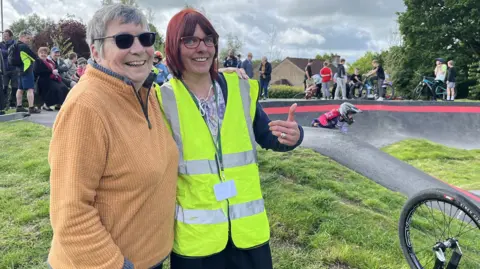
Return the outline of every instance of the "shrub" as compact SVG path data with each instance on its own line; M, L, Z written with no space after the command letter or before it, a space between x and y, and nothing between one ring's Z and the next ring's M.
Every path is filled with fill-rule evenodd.
M295 96L296 95L304 93L304 90L302 86L296 86L276 85L271 85L269 89L269 98L279 98L277 99L284 98L294 98Z

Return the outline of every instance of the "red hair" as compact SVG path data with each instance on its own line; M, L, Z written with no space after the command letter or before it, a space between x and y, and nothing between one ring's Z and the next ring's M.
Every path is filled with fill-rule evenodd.
M182 44L181 37L189 36L193 36L197 25L204 31L206 35L210 35L214 36L216 40L215 49L214 62L210 68L210 74L212 79L216 79L218 75L215 61L217 61L218 51L218 40L219 36L210 22L204 15L192 8L187 8L174 15L167 27L165 47L166 63L174 77L181 78L182 74L185 70L181 57L180 48Z

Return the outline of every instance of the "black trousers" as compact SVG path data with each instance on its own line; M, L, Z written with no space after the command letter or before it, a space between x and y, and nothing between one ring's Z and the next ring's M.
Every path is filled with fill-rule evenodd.
M218 253L207 257L195 258L181 256L172 252L170 257L171 263L171 269L273 269L271 253L270 247L268 243L256 248L245 250L236 248L232 241L229 240L225 249Z
M1 89L0 90L0 111L3 111L5 109L6 103L6 93L5 93L3 88ZM0 85L4 86L3 85L3 75L0 75Z
M8 71L4 71L3 78L3 83L1 84L3 88L5 98L4 100L5 102L9 101L7 100L9 97L10 106L12 107L16 107L16 94L18 87L18 71L16 70L10 70ZM11 90L9 93L9 83L11 86Z

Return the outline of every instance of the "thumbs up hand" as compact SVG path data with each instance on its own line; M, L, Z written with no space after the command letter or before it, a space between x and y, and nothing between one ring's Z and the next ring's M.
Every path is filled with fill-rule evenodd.
M289 146L295 146L300 138L300 131L297 123L295 120L295 111L297 107L296 103L290 107L287 119L286 121L278 120L269 122L270 130L273 134L273 135L277 136L280 143Z

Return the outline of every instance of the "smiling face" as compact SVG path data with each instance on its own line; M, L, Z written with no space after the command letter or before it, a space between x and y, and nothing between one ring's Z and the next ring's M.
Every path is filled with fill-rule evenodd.
M48 52L44 50L39 50L38 53L39 58L43 60L47 59L48 55Z
M190 73L198 75L204 75L209 73L210 68L213 64L215 53L215 46L206 46L202 40L197 48L187 48L182 43L180 50L181 57L183 65L185 69L184 73L186 74ZM193 36L203 39L206 35L199 25L197 25L194 32Z
M102 58L93 44L92 47L93 56L98 64L111 70L131 80L136 85L141 86L148 76L151 70L153 63L153 56L154 50L153 46L147 47L143 47L137 37L135 37L134 42L130 48L124 49L119 49L116 44L114 38L110 38L104 39L103 53ZM110 22L107 26L106 36L111 36L119 34L130 34L136 36L139 34L147 31L144 26L131 23L127 24L121 24L119 20L115 20Z

